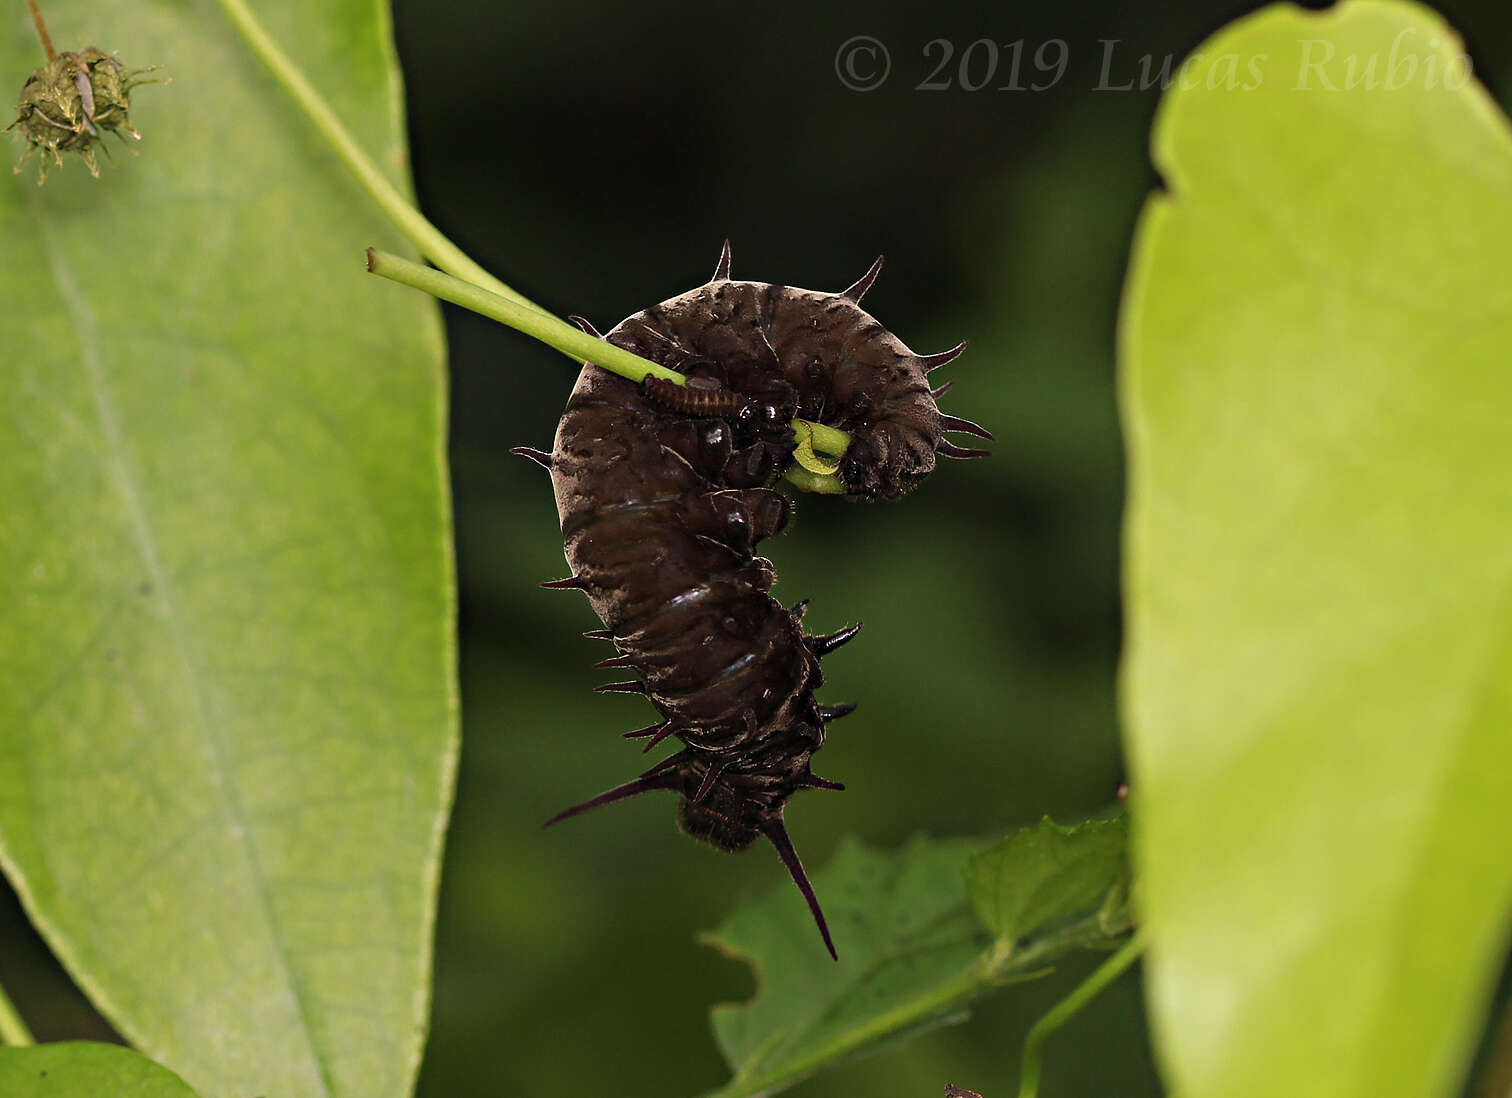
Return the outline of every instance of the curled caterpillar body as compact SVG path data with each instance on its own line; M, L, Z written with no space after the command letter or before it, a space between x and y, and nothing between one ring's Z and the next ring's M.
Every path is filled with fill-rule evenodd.
M839 295L730 279L728 243L710 283L629 317L602 338L688 376L686 387L648 377L639 385L590 365L584 366L558 427L553 452L521 451L551 470L571 577L554 585L583 590L621 654L605 665L635 668L636 679L602 688L645 693L660 721L626 736L647 741L646 750L674 735L683 748L631 781L561 814L556 819L649 791L677 793L682 830L725 851L742 850L764 835L772 841L806 900L830 952L835 952L823 915L784 827L784 807L798 789L841 787L811 773L810 758L825 740L826 725L855 707L823 707L814 697L823 680L818 659L854 636L858 625L821 638L803 634L803 603L787 610L769 594L776 572L755 546L784 528L790 512L786 498L770 487L793 460L795 416L845 429L853 438L839 471L848 493L880 497L900 496L933 471L936 454L951 452L942 432L982 428L940 415L926 375L965 347L933 356L917 356L858 306L881 264Z

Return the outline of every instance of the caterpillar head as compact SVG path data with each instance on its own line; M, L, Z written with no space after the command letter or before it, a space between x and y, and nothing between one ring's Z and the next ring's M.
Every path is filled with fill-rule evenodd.
M784 422L795 416L844 430L852 437L837 473L849 496L895 499L921 484L935 468L936 457L971 458L986 456L987 451L959 446L943 436L956 430L990 440L992 434L974 422L943 413L936 403L952 383L931 387L928 376L964 353L966 342L935 354L917 354L860 306L881 271L881 257L852 285L834 294L792 287L731 281L729 245L726 241L713 276L706 286L660 305L652 318L676 318L675 330L709 348L720 348L729 387L748 393L774 393L779 385L784 399L776 406ZM779 472L792 461L790 444L779 455Z

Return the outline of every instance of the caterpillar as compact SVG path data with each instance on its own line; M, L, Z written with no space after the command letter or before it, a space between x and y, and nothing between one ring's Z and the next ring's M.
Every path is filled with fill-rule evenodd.
M634 669L635 679L598 686L598 691L644 694L656 709L658 721L623 736L645 740L644 752L675 736L683 747L628 782L557 814L548 824L652 790L676 792L681 830L724 851L742 851L763 836L772 843L803 897L831 956L837 956L822 910L784 825L785 806L798 790L845 788L811 772L810 758L824 743L827 725L856 707L819 704L820 659L857 635L859 623L819 637L802 632L805 601L788 610L768 594L777 577L770 561L754 553L759 542L784 530L791 504L771 486L794 460L794 416L842 428L852 439L837 471L849 495L894 499L930 474L938 455L967 459L987 455L944 440L947 430L993 437L976 423L941 414L935 402L952 383L931 389L926 374L961 355L966 343L934 355L916 355L859 306L881 269L880 257L857 283L836 294L731 279L728 240L709 283L632 315L603 335L579 316L571 319L590 334L686 375L686 387L648 376L640 385L585 363L561 418L552 451L514 449L550 471L571 576L541 586L584 592L605 627L584 635L614 642L618 654L594 667Z

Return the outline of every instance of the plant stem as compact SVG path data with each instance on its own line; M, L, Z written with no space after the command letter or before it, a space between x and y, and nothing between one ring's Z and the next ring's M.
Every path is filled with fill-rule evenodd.
M1041 1070L1042 1047L1047 1037L1058 1029L1119 976L1139 957L1143 950L1143 941L1137 934L1103 963L1081 984L1033 1025L1026 1037L1023 1049L1019 1098L1036 1098Z
M49 63L56 59L56 53L43 19L35 0L27 0L35 27Z
M878 1039L945 1017L991 987L978 967L974 965L949 982L929 991L810 1051L779 1069L763 1075L736 1078L702 1098L753 1098L780 1090Z
M639 383L648 373L682 384L682 375L576 331L486 271L447 238L394 187L363 150L291 58L274 41L243 0L217 0L229 19L393 224L403 232L427 259L465 285L486 291L486 295L470 295L427 276L426 269L395 256L369 249L369 269L505 323L575 358L590 361ZM820 424L810 424L812 447L837 456L842 455L850 441L847 433ZM808 491L843 493L839 480L801 469L794 483Z
M590 360L601 367L638 383L650 375L680 384L685 381L684 375L594 337L553 316L432 268L374 248L367 249L367 267L370 272L417 289L490 318L543 342L580 362Z
M683 385L685 376L588 334L533 307L527 307L437 270L370 247L366 257L369 271L484 315L541 341L577 361L588 361L639 384L648 374ZM794 426L806 435L811 431L814 446L830 453L843 454L850 436L834 428L795 419ZM803 490L832 493L845 491L835 477L795 468L799 476L788 478Z
M35 1042L34 1038L11 1002L3 987L0 987L0 1044L16 1047L32 1046Z
M408 201L367 156L324 99L295 64L273 40L243 0L218 0L219 4L253 50L298 105L393 224L432 262L455 276L533 310L540 311L539 307L485 270L445 236Z

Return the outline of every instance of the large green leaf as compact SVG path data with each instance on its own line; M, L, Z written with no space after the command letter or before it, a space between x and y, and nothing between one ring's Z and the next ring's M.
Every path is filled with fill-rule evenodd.
M451 563L443 445L442 345L434 305L364 274L364 245L402 246L213 5L53 0L44 6L59 49L98 43L132 66L162 64L174 83L137 89L132 119L143 134L139 157L116 155L96 181L74 160L35 187L33 171L0 182L4 366L0 370L0 575L7 577L0 629L0 857L30 914L77 981L125 1036L207 1095L398 1097L409 1092L426 1024L434 888L455 747ZM385 6L377 0L277 0L259 11L396 181L404 179L401 104ZM23 6L9 5L0 32L0 72L16 87L41 58Z
M1130 639L1124 685L1151 1007L1168 1083L1186 1098L1425 1096L1452 1093L1482 1015L1512 907L1512 798L1506 794L1512 767L1512 302L1504 275L1512 244L1512 149L1506 120L1467 74L1457 37L1428 10L1402 3L1351 2L1323 14L1273 6L1208 42L1161 105L1152 146L1171 193L1152 199L1139 228L1123 314L1121 375L1133 468L1127 570Z
M79 1042L54 1044L25 1048L0 1048L0 1093L9 1098L189 1098L196 1098L194 1092L172 1073L134 1051L115 1045Z

